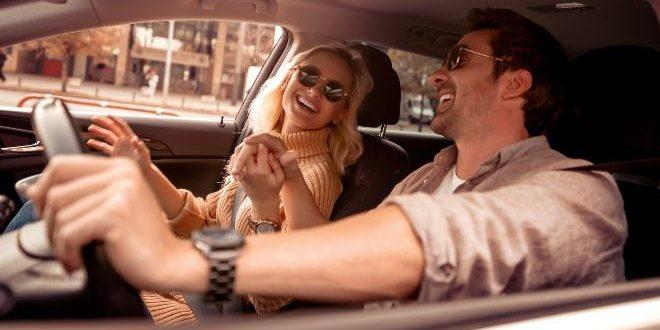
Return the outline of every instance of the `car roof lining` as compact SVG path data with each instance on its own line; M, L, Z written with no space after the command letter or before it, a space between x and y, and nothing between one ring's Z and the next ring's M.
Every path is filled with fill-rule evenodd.
M429 2L424 0L407 0L403 2L396 0L339 0L317 1L291 0L238 0L226 1L204 0L198 1L182 0L68 0L62 4L45 1L28 1L8 0L0 6L0 10L8 11L0 23L0 44L7 45L42 37L106 25L113 25L147 21L194 19L237 20L280 25L285 26L294 36L319 40L361 40L431 56L437 56L444 53L448 44L466 32L462 20L471 7L486 7L492 3L484 0L466 1L444 1L441 5L443 10L428 10ZM497 2L497 6L515 10L550 30L562 43L571 57L578 55L586 51L611 45L631 44L660 49L660 33L654 7L647 1L593 0L581 2L593 6L594 10L544 13L528 8L550 4L545 0L505 0ZM415 40L415 34L410 32L414 26L428 30L427 40ZM445 36L445 41L435 45L433 35ZM33 18L28 26L23 23L26 11ZM201 2L215 4L214 9L202 9Z

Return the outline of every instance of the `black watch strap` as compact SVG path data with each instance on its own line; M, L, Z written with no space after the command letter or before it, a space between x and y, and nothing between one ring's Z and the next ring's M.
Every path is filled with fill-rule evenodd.
M234 292L235 264L235 258L223 259L217 259L209 258L210 268L209 283L209 287L204 296L205 302L212 303L230 300Z

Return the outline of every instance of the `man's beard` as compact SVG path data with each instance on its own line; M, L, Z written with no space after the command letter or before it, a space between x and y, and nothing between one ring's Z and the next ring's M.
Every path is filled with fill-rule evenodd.
M492 96L488 93L483 93L478 97L473 97L468 102L460 104L455 101L460 101L455 99L451 107L442 113L437 113L431 123L431 128L434 132L454 141L465 138L470 139L476 136L480 136L487 129L483 122L488 111L490 102L492 102Z

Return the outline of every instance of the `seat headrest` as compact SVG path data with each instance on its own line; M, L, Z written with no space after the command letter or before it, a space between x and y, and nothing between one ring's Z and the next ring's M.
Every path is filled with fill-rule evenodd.
M358 113L358 126L377 127L383 124L392 125L397 123L399 119L401 92L400 82L397 74L393 68L390 58L382 51L374 47L360 44L357 44L349 46L360 53L372 77L374 83L372 91L367 95Z
M564 111L548 135L550 142L554 148L571 157L587 159L595 163L603 163L660 157L660 129L658 122L660 107L660 53L654 49L638 46L610 46L585 53L572 61L569 65L567 85L567 111Z

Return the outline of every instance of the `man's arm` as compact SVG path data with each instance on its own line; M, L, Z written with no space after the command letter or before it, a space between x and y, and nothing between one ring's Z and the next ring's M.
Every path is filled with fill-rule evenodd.
M139 289L196 291L201 292L206 289L208 278L208 264L189 242L176 238L165 225L164 216L152 192L138 168L132 161L84 156L67 156L51 162L40 181L31 189L30 193L43 217L49 221L49 232L56 255L68 270L81 267L80 248L92 240L103 241L108 256L119 273ZM322 227L294 232L284 235L267 235L249 238L237 261L236 291L241 294L251 293L269 296L278 296L329 301L355 302L387 298L405 298L415 293L422 278L424 259L419 241L402 212L395 205L371 212L360 214L345 220Z

